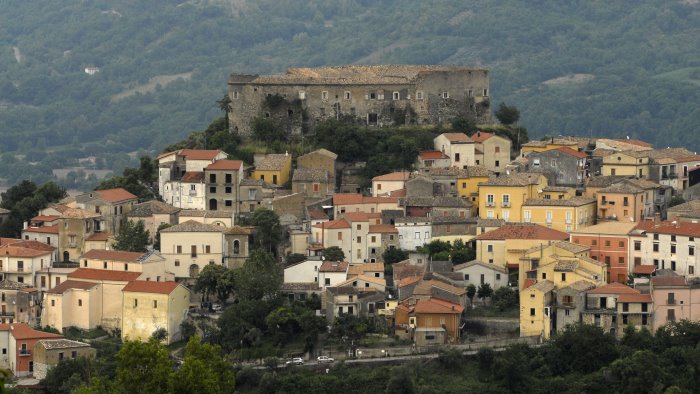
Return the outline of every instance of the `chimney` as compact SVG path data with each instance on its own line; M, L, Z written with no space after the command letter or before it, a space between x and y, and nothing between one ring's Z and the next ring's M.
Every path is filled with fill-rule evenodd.
M480 131L477 131L477 136L480 137Z
M654 223L660 223L661 219L660 216L660 212L659 214L658 212L654 214L654 219L653 217Z

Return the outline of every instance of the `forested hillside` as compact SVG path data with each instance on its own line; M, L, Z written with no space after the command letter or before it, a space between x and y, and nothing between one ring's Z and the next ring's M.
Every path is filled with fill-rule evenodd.
M0 5L0 134L2 141L0 171L11 183L30 175L40 182L50 175L50 168L75 166L80 156L102 156L95 166L118 169L134 161L138 151L156 152L194 130L200 130L221 114L216 102L224 93L229 72L239 71L263 73L284 71L287 67L364 63L452 64L482 66L492 68L491 91L494 105L502 101L519 107L532 138L555 134L599 135L643 138L662 146L677 145L698 149L700 142L694 135L700 127L700 2L693 0L672 1L644 0L634 2L532 0L503 2L451 0L318 0L292 1L270 0L115 1L37 0ZM100 72L91 76L83 71L88 66L100 67Z

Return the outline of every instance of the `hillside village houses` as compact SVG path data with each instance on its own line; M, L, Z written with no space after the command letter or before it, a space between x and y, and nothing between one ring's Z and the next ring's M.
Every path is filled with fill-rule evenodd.
M25 224L21 239L0 239L0 324L23 324L88 330L98 326L121 332L124 338L144 340L157 329L166 328L169 344L181 338L180 324L198 299L190 289L206 264L241 267L254 247L257 229L239 224L260 206L279 213L284 229L282 250L303 254L303 261L285 266L281 292L291 300L321 299L320 313L329 321L346 314L386 321L394 334L423 345L459 342L462 335L463 318L473 306L466 296L466 286L516 289L519 293L519 335L544 340L570 323L587 322L618 336L628 324L655 330L668 321L696 317L690 311L697 282L696 237L700 237L700 208L692 201L668 209L671 198L691 188L696 155L683 149L660 149L632 140L557 138L523 144L517 163L510 160L511 141L494 133L479 130L471 135L447 131L434 139L434 150L417 154L415 169L402 169L372 178L372 187L358 193L338 193L344 172L337 169L335 154L322 148L295 158L290 154L260 155L251 167L219 150L183 149L158 156L160 201L139 202L134 195L122 189L89 192L48 207ZM114 237L125 220L143 220L152 238L160 231L160 250L136 253L111 250ZM423 248L435 240L454 242L459 239L475 251L476 258L457 265L430 259ZM411 253L411 258L387 268L384 257L393 248ZM325 260L324 250L337 245L344 253L343 261ZM42 357L49 357L56 350L42 336Z

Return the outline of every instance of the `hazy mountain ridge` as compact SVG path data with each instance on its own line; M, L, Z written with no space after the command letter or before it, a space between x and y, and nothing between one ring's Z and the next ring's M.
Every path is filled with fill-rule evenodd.
M329 65L362 62L386 63L457 64L491 67L492 101L518 105L522 112L522 121L535 137L547 134L598 134L644 138L657 144L700 147L694 133L700 126L700 54L700 5L690 2L640 1L633 7L602 1L516 1L495 5L485 1L314 0L305 2L263 0L111 1L42 0L14 3L0 14L0 134L5 152L19 152L34 161L60 163L70 161L77 145L86 153L108 157L108 166L121 167L127 162L123 153L139 150L156 151L196 129L203 129L219 112L215 102L223 95L228 74L233 71L260 72L283 72L287 67ZM149 93L137 94L117 100L111 98L156 77L192 72L189 79L178 79ZM85 66L97 66L102 70L92 77L84 73ZM48 157L40 152L55 147ZM591 75L580 80L574 75Z

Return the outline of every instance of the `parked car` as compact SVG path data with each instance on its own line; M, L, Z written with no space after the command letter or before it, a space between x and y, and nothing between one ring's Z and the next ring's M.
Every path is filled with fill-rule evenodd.
M224 309L223 308L221 304L213 304L212 307L211 307L214 312L220 312Z
M285 365L289 366L292 365L303 365L304 363L303 359L299 357L295 357L285 363Z
M330 357L326 356L319 356L317 359L318 363L333 363L334 361L334 359Z

